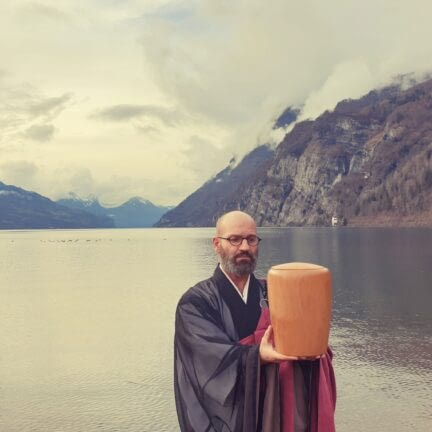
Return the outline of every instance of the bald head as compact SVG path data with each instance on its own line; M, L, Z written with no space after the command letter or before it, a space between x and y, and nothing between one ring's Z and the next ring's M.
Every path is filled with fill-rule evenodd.
M250 230L254 230L256 234L256 224L253 218L248 214L244 212L240 211L231 211L223 215L217 220L216 227L216 235L221 236L228 235L232 232L238 231L240 229L246 227Z
M213 244L215 251L219 257L219 261L224 271L229 274L231 278L238 278L237 282L245 283L248 276L254 271L258 254L258 242L256 224L253 218L246 213L239 211L232 211L221 216L218 220L216 226L216 235L213 239Z

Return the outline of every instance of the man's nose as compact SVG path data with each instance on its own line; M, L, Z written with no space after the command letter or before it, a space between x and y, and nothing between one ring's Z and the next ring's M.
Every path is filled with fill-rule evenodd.
M239 247L242 250L249 250L250 248L249 244L246 238L243 238L241 243Z

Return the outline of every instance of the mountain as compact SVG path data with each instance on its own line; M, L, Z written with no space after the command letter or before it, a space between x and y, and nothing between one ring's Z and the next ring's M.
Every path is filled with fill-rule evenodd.
M74 193L70 192L67 198L60 199L56 201L57 203L67 207L73 209L83 210L95 215L102 216L106 216L106 210L98 201L97 197L91 196L87 199L83 199Z
M162 215L172 208L172 207L157 206L147 200L137 197L136 197L129 200L120 206L107 209L109 216L113 217L118 227L150 227L161 218Z
M45 197L36 193L27 191L23 189L0 182L0 229L39 229L62 228L109 228L114 227L113 221L105 216L96 216L81 210L73 210L56 203Z
M327 111L315 120L298 122L277 147L271 160L252 168L246 181L231 181L227 187L213 195L214 184L218 181L218 175L189 197L159 221L158 226L212 226L218 216L229 210L240 209L250 213L262 226L299 226L308 225L323 226L330 225L333 216L346 225L398 225L432 226L432 79L405 90L396 85L372 91L360 99L341 101L332 112Z
M167 212L158 222L155 226L213 226L220 211L221 206L223 206L227 199L235 200L235 194L240 185L246 185L253 182L258 173L266 167L273 157L273 151L268 146L263 145L256 148L242 159L236 167L234 158L231 160L230 165L220 172L177 206L173 209Z
M162 215L173 207L156 206L149 201L139 197L132 198L118 207L105 207L101 205L96 197L91 197L87 199L83 199L72 193L67 198L61 199L56 202L72 209L78 209L86 211L96 215L102 215L111 218L114 222L116 227L121 228L144 227L150 227L161 218Z

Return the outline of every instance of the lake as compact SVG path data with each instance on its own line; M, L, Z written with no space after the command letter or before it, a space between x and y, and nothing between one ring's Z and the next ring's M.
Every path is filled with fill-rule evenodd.
M212 274L216 261L211 245L212 229L120 229L116 230L86 230L0 231L0 318L0 431L25 432L178 431L172 388L173 327L176 302L187 288ZM337 432L407 432L432 430L432 229L264 228L259 231L262 238L257 276L264 276L271 265L295 261L311 262L327 266L333 274L333 316L330 342L335 354L334 364L338 387Z

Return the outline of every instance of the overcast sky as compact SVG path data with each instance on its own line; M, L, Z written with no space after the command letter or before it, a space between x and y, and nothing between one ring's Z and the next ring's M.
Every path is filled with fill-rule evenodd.
M272 121L289 105L304 106L303 118L314 118L344 98L361 96L371 89L385 84L398 74L413 73L420 77L432 70L432 2L428 0L191 0L179 1L157 0L52 0L32 1L0 2L0 181L33 190L55 199L74 192L81 196L96 194L104 204L117 204L133 196L141 196L159 204L177 204L228 163L233 154L239 157L257 145L282 136L271 132Z

